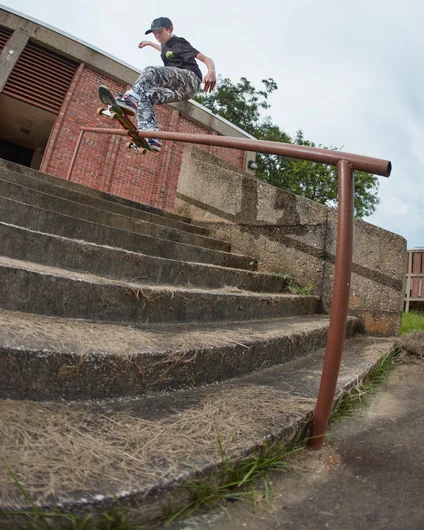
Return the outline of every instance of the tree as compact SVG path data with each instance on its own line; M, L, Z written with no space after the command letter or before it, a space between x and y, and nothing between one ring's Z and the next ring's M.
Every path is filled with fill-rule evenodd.
M219 77L216 90L210 94L199 94L195 99L214 113L219 115L259 139L316 147L315 143L305 139L302 130L297 131L294 140L282 130L278 125L274 124L269 116L262 117L261 112L270 108L268 96L279 88L272 78L262 80L264 88L258 90L243 76L237 84L226 78ZM337 167L300 160L265 154L258 154L257 158L258 168L256 172L256 177L273 185L290 191L329 206L336 206L338 190ZM380 201L378 197L378 181L375 176L362 172L355 172L355 194L354 198L355 216L361 218L371 215ZM318 147L334 150L339 150L334 147L323 147L319 143Z
M261 81L264 85L264 89L260 90L256 90L246 78L242 77L238 83L233 83L230 79L219 76L216 90L211 93L202 93L197 95L194 99L201 104L210 109L213 113L221 116L250 134L254 136L260 123L261 113L261 109L269 109L268 96L278 88L274 80L270 78Z
M258 155L258 169L256 173L257 177L277 187L287 189L297 194L328 206L336 206L338 194L338 172L335 166L295 159L289 159L271 155ZM371 215L375 210L380 201L377 195L378 191L378 178L368 173L355 171L355 189L354 200L355 216L360 219ZM274 126L270 128L261 129L262 138L267 140L284 141L287 135L282 131ZM295 138L288 143L313 147L319 147L332 150L339 150L334 147L325 147L304 139L303 131L299 130Z

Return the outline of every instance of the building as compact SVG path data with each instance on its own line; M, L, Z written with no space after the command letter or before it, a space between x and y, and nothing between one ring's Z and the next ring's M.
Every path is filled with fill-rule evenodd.
M0 157L61 177L66 178L82 126L91 127L116 127L108 118L96 115L96 110L101 104L97 95L97 87L103 83L116 93L123 91L137 79L139 72L128 65L81 41L56 29L8 9L0 9ZM167 210L173 210L179 173L184 152L190 146L174 142L166 142L160 154L148 154L143 156L125 148L125 138L87 133L82 143L71 179L79 183L113 194ZM250 137L248 134L194 102L194 101L158 107L157 114L161 129L185 132L242 137ZM234 166L237 170L248 171L248 161L255 159L255 154L236 150L205 146L203 150Z
M404 310L407 312L414 309L419 310L424 310L424 248L408 249L407 252L407 263L406 284L406 288L404 304Z

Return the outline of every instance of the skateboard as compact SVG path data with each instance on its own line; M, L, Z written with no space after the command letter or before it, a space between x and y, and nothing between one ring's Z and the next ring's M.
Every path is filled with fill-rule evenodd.
M97 115L105 115L116 121L125 129L130 132L131 140L125 143L127 148L133 149L142 154L146 154L147 151L153 151L147 141L135 134L131 136L131 131L137 131L137 129L129 117L117 103L115 98L111 91L105 86L101 85L98 90L99 98L108 108L100 107L97 110Z

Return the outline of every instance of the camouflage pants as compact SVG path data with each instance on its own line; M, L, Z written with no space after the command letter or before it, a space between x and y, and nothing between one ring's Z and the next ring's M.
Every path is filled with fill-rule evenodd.
M194 96L200 87L201 80L194 72L187 70L171 67L147 67L143 71L132 88L127 93L135 97L139 100L137 114L138 128L142 130L158 130L157 122L153 106L168 103L187 100Z

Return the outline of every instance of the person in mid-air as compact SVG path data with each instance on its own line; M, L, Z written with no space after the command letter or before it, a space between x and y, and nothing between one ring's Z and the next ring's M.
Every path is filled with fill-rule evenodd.
M131 89L120 95L116 98L119 106L129 115L137 115L138 130L159 130L153 106L168 103L187 100L194 96L199 89L202 81L202 74L196 59L207 65L208 71L203 80L205 92L210 92L215 88L216 82L215 66L213 60L198 51L186 39L175 36L172 21L164 16L154 20L145 35L152 33L159 44L148 41L141 41L138 47L142 48L150 46L160 51L164 66L149 66L144 69ZM151 149L160 151L162 144L161 140L151 138L147 139Z

